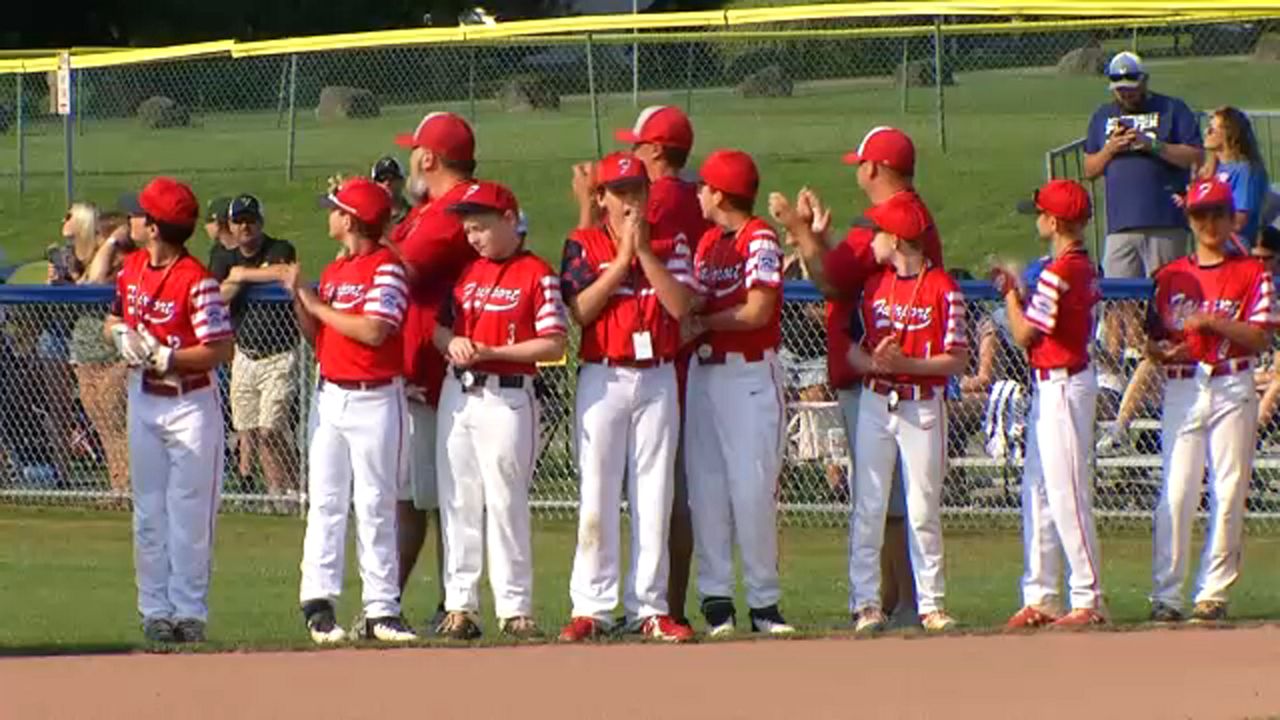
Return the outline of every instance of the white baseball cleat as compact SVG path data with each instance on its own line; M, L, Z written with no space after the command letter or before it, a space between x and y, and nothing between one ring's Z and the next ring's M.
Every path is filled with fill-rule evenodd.
M953 618L944 611L940 610L936 610L921 616L921 625L926 632L935 633L940 633L949 631L955 628L957 623Z
M366 621L366 637L383 642L398 643L408 643L418 640L418 635L407 626L399 616L388 616L377 618L371 618Z
M304 605L304 612L308 631L313 642L319 645L327 645L339 643L346 639L346 632L336 622L333 605L326 601L312 601Z
M859 611L855 614L855 621L854 630L856 634L863 635L868 635L882 632L886 627L887 623L887 619L881 608L874 606L869 606Z
M789 635L795 633L795 628L786 622L776 604L763 608L749 610L749 618L753 632L759 632L774 635Z
M720 624L711 626L708 631L708 636L714 638L726 637L734 634L736 628L732 617L727 621Z

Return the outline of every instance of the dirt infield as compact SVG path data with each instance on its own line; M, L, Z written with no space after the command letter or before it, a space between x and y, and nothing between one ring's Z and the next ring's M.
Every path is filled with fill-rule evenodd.
M320 652L51 657L0 660L0 716L7 718L303 718L307 719L421 717L444 718L765 718L936 717L959 718L1234 718L1264 716L1280 710L1280 627L935 638L844 639L717 643L678 648L643 645L455 649L343 650Z

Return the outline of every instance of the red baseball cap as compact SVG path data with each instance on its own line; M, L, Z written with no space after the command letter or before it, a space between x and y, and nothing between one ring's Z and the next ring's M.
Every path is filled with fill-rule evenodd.
M906 175L914 175L915 151L913 142L903 131L887 126L878 126L869 131L856 150L845 154L842 158L846 164L854 165L869 162L884 165Z
M759 176L755 163L748 153L737 150L716 150L709 155L701 166L700 175L702 182L715 190L745 198L755 199L759 184Z
M614 152L601 159L597 166L597 184L607 187L615 187L647 182L648 177L644 166L641 161L629 152Z
M396 135L395 142L400 146L411 149L421 147L428 149L450 160L459 162L474 161L475 149L475 139L473 131L467 122L458 115L447 112L433 112L424 116L413 133Z
M1035 191L1032 199L1019 202L1017 206L1018 213L1031 215L1046 214L1068 222L1084 222L1092 216L1091 200L1088 193L1082 185L1076 181L1064 179L1056 179L1050 181Z
M347 213L367 224L377 226L385 224L390 215L392 203L390 195L384 188L365 177L354 177L344 182L335 192L320 197L320 205L325 208L334 209Z
M877 231L882 231L896 236L904 240L914 240L922 236L931 227L931 221L923 206L917 203L891 201L870 207L865 212L863 216L854 221L854 226L870 228Z
M120 205L122 210L133 216L148 216L157 221L176 226L194 226L200 214L199 204L193 192L189 186L172 178L161 176L153 179L145 185L141 192L127 195L120 198Z
M1186 197L1185 208L1187 212L1218 207L1224 207L1229 211L1234 210L1234 200L1230 186L1214 178L1194 182L1190 186Z
M633 145L643 143L651 143L690 151L693 145L693 130L689 120L683 111L673 106L650 106L641 111L633 128L629 130L616 130L615 137L619 142Z
M505 213L509 211L518 214L519 208L516 197L511 190L500 184L487 181L478 181L471 184L460 199L448 208L449 212L461 215L466 215L489 212Z

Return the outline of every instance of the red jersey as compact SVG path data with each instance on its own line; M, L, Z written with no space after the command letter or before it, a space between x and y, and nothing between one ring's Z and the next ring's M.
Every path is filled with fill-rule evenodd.
M1255 354L1215 333L1207 331L1188 331L1183 329L1184 322L1192 314L1202 312L1271 329L1280 323L1276 310L1272 277L1261 261L1252 258L1233 256L1211 266L1200 266L1192 256L1184 256L1160 268L1155 275L1154 296L1148 305L1147 332L1152 339L1185 342L1194 362L1215 363L1228 359L1249 357Z
M369 252L341 258L327 266L321 275L318 291L320 300L339 312L373 317L392 325L392 331L380 346L373 347L347 337L319 322L315 343L320 375L325 379L348 382L388 380L402 375L403 361L403 345L400 331L408 302L408 290L403 269L393 252L384 247L378 247Z
M151 267L149 252L133 252L125 258L116 279L116 295L111 312L122 319L127 326L136 330L144 329L161 343L175 350L232 338L230 314L222 298L218 284L199 261L186 253L162 268Z
M752 217L735 233L716 227L708 231L699 242L694 262L694 287L706 300L702 313L710 314L745 303L749 289L762 288L777 290L778 294L770 320L760 328L750 331L710 331L699 341L704 345L709 345L713 353L756 353L777 348L780 344L782 299L781 249L775 231L758 217Z
M842 243L825 254L823 261L824 271L828 281L841 295L856 298L871 275L880 271L870 247L876 233L871 228L853 227ZM932 218L922 200L913 190L902 190L886 200L884 206L902 204L924 215L927 220L927 228L920 240L924 256L936 268L944 268L940 237Z
M834 388L848 388L860 382L862 376L847 362L846 355L852 341L849 332L850 322L858 306L863 287L871 276L880 272L881 267L876 261L871 246L875 233L870 227L852 227L843 242L825 254L823 264L827 279L843 296L828 303L827 320L828 379ZM918 208L931 220L922 241L925 258L937 268L944 267L939 235L920 197L912 190L905 190L889 198L885 204L906 203Z
M897 335L904 357L923 358L968 348L965 330L965 299L956 282L941 268L927 265L921 274L908 278L900 278L893 267L886 267L867 282L862 298L863 348L871 353L886 336ZM900 375L885 378L894 382L941 386L946 383L946 376Z
M432 341L438 314L463 268L477 257L465 236L460 220L447 210L467 191L471 183L462 181L438 198L433 198L415 207L392 231L391 241L397 245L406 266L412 270L409 286L410 300L403 327L404 371L407 382L423 389L431 407L437 406L446 364L444 358L435 348Z
M1028 361L1032 368L1048 369L1081 367L1089 362L1088 348L1094 332L1094 308L1101 297L1095 265L1083 249L1077 249L1065 253L1054 259L1041 271L1026 312L1027 321L1041 333L1028 349Z
M628 276L613 292L599 316L582 329L579 355L584 362L653 360L673 360L680 349L680 325L664 308L638 261L634 259ZM588 288L615 260L615 243L606 226L575 230L566 242L562 261L560 281L562 294L571 297ZM691 250L682 233L653 250L677 281L692 287ZM633 344L633 335L640 332L649 332L651 355L639 358Z
M489 346L512 345L535 338L567 334L567 326L558 277L547 263L532 253L522 250L503 261L480 257L465 268L453 290L451 309L441 316L441 321L450 320L455 335ZM473 365L474 370L487 373L532 375L537 371L534 364L487 360Z
M655 251L664 250L668 244L681 242L693 250L695 243L711 229L712 224L704 218L698 198L696 185L672 176L664 176L652 182L649 189L647 215L650 228L651 243Z

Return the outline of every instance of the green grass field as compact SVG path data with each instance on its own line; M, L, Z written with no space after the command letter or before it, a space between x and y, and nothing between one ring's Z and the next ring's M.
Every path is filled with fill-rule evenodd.
M1029 257L1037 249L1025 221L1011 213L1012 203L1044 179L1044 151L1082 136L1090 113L1108 97L1104 79L1059 76L1051 67L957 73L957 84L946 89L948 154L939 151L932 88L912 88L907 113L901 111L899 90L888 78L801 83L792 98L744 100L725 90L642 94L640 104L671 103L689 107L698 134L694 162L714 147L735 146L755 153L762 170L762 190L794 191L805 182L825 192L843 226L863 205L850 173L838 158L876 124L897 124L913 134L920 152L918 184L939 219L951 266L973 266L991 251ZM397 151L391 140L396 132L411 130L424 111L440 108L426 105L418 107L385 107L380 118L334 125L319 125L311 108L298 108L297 180L284 182L286 135L274 113L197 116L194 128L141 131L132 120L86 121L76 142L77 196L107 204L154 173L172 173L193 182L201 199L244 191L256 192L265 202L270 232L296 241L311 276L332 256L322 216L312 201L331 172L363 173L380 154ZM481 175L511 184L531 216L533 247L546 256L557 256L563 235L575 220L568 185L570 163L595 155L595 140L588 100L567 96L559 112L505 114L489 101L479 103L475 114ZM12 261L40 258L46 244L56 238L63 209L61 125L36 124L27 145L28 193L20 203L16 194L14 142L0 143L0 243ZM1273 106L1272 67L1239 57L1152 61L1153 89L1185 98L1196 109L1231 103L1248 109ZM631 125L636 112L628 93L601 96L603 147L612 148L612 130ZM1268 154L1276 132L1269 123L1261 132ZM192 247L203 253L208 243L201 237ZM446 107L467 114L467 105Z
M5 621L0 624L0 653L68 652L122 650L140 646L134 601L129 515L120 513L9 508L0 509L0 607L5 608ZM219 521L212 592L211 649L308 647L296 604L303 522L298 518L225 515ZM957 531L947 532L948 607L969 629L983 632L1001 624L1018 606L1017 582L1021 571L1021 540L1015 530ZM791 621L813 635L846 630L846 538L844 530L792 529L782 531L783 607ZM1109 608L1118 624L1133 624L1145 620L1151 546L1147 534L1116 532L1103 534L1104 585ZM572 559L574 526L564 521L540 521L535 530L535 598L538 619L545 629L558 629L569 611L567 583ZM1249 536L1243 577L1233 593L1232 616L1241 619L1280 618L1280 536ZM433 610L439 591L421 572L406 595L406 613L417 625ZM349 619L358 609L358 577L350 565L340 615ZM491 636L495 623L485 620Z

